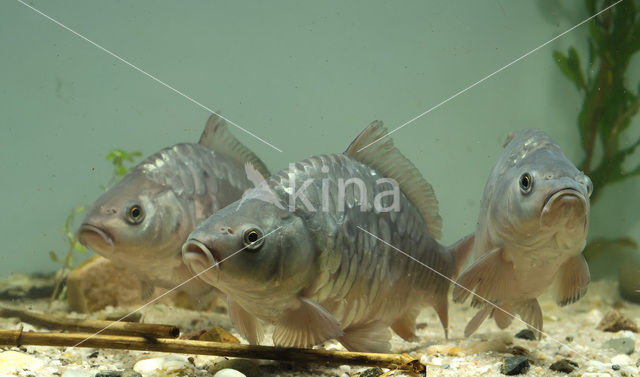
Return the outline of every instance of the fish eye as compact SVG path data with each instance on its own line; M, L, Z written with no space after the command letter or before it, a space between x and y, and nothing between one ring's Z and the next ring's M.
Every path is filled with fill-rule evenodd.
M519 182L520 189L523 194L528 194L531 190L533 186L533 180L532 176L528 173L525 173L520 177Z
M126 218L129 223L134 224L139 224L144 218L144 212L141 206L137 204L131 204L126 210Z
M262 246L264 242L263 235L260 229L254 228L250 228L245 231L243 235L243 241L247 250L256 251Z

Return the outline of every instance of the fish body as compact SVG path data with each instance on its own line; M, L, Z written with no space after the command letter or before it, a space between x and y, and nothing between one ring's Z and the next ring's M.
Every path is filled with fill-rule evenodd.
M564 305L576 301L585 294L589 281L588 267L582 253L587 233L592 185L590 179L576 168L567 158L558 144L541 130L528 129L513 134L495 165L486 184L473 246L476 261L460 275L458 283L467 289L455 286L453 296L454 301L462 302L470 295L469 290L509 312L519 314L523 320L536 329L542 330L542 313L536 298L549 287L554 285L557 304ZM472 334L486 318L492 316L501 329L509 325L513 317L495 308L477 296L472 298L472 306L482 307L465 329L465 336Z
M389 138L361 151L357 150L387 133L380 123L375 121L361 133L344 154L315 156L297 163L267 179L264 186L211 216L192 233L183 248L184 262L201 278L227 295L231 318L237 329L252 343L260 343L262 336L259 320L274 324L273 342L279 346L309 347L335 337L349 350L381 352L389 349L390 327L406 340L414 337L415 318L423 306L434 306L446 331L448 281L437 273L453 278L464 259L438 243L435 238L440 235L441 223L433 190L413 165L394 148ZM421 263L411 259L398 250L404 251ZM274 195L281 203L273 203Z
M240 198L243 192L253 186L245 174L244 164L249 163L266 176L268 172L260 160L243 146L228 132L224 120L213 114L208 121L199 143L180 143L154 153L135 167L96 201L79 228L78 236L81 243L115 263L134 272L147 287L156 286L172 289L193 276L182 262L180 250L189 233L195 228L197 224L219 209ZM211 287L194 278L181 289L195 296L211 291Z

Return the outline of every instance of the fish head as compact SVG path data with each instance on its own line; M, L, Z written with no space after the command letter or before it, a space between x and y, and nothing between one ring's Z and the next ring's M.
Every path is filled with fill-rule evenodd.
M587 232L590 206L589 200L592 190L591 180L571 163L556 143L547 134L537 130L526 130L514 138L507 146L489 181L487 190L491 190L490 221L497 238L501 238L504 242L537 249L541 243L551 241L559 248L573 252L582 250Z
M288 295L300 290L308 276L313 264L313 244L309 233L300 217L272 203L253 198L248 200L235 202L215 213L197 227L189 236L182 249L183 261L193 273L206 282L231 296L246 295Z
M78 231L78 238L82 244L119 265L137 267L179 255L180 246L188 233L190 222L183 213L183 209L175 193L166 187L149 179L140 171L133 171L102 195L96 202L83 221Z

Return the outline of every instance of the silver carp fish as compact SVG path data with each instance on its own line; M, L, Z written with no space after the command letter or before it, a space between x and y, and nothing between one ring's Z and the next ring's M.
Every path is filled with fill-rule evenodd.
M182 262L180 250L188 235L203 220L219 209L241 198L243 192L253 186L245 174L245 164L250 164L266 178L269 174L265 166L257 157L230 134L223 119L214 114L209 119L198 143L180 143L161 150L145 159L99 198L88 213L78 231L79 242L118 265L128 269L136 274L144 284L143 295L148 295L153 286L173 288L193 276ZM212 290L210 286L194 278L181 289L194 297Z
M421 308L430 305L435 309L446 332L448 324L448 278L454 278L468 255L462 241L452 250L436 242L441 233L441 220L433 190L410 161L400 154L389 137L365 148L387 133L381 122L373 122L352 143L344 154L320 155L303 160L272 176L241 200L219 211L204 222L191 234L183 247L183 260L193 272L227 296L231 319L238 331L252 344L259 344L264 336L260 320L275 325L272 336L275 346L310 347L331 339L338 339L348 350L382 352L389 350L390 327L405 340L414 338L415 320Z
M454 302L463 302L472 292L503 309L498 309L474 295L471 306L482 307L465 328L465 336L472 335L487 317L493 317L500 328L506 328L514 318L506 312L519 314L521 319L541 333L543 325L542 313L536 297L553 284L555 300L562 306L576 301L585 294L590 278L588 267L582 253L587 233L592 185L590 179L572 164L555 141L541 130L527 129L511 135L486 184L473 246L476 261L462 273L453 292Z

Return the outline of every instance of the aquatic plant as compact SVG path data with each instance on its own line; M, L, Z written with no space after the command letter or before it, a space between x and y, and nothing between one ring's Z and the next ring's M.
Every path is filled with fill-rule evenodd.
M67 215L62 231L66 238L69 244L69 249L66 256L62 262L62 268L59 274L53 294L52 298L64 299L66 292L66 286L60 292L60 287L65 275L67 269L73 269L73 257L74 251L81 253L85 253L86 249L83 245L79 243L76 235L71 231L72 225L76 216L85 210L85 206L80 206L75 208ZM106 190L128 173L129 169L128 165L132 165L137 157L142 155L140 151L127 152L121 149L112 149L106 156L106 160L111 161L113 168L112 176L109 181L108 185L101 185L102 190ZM50 259L55 262L61 262L56 252L50 249L49 254Z
M611 184L640 175L640 165L628 168L629 158L636 155L636 151L640 144L640 138L628 143L624 137L632 124L632 119L640 109L640 82L635 92L631 86L627 72L631 59L640 49L640 0L628 0L620 3L595 18L589 23L588 48L588 56L584 68L580 55L575 47L569 47L567 54L557 51L553 51L553 57L564 76L574 84L583 97L583 102L577 118L581 145L584 151L584 157L578 166L582 170L591 178L593 184L592 205L597 203L605 187ZM602 252L614 249L628 254L628 250L634 251L637 247L636 243L628 237L618 239L605 239L593 240L586 246L584 254L588 261ZM585 0L585 5L590 15L611 5L614 1Z

